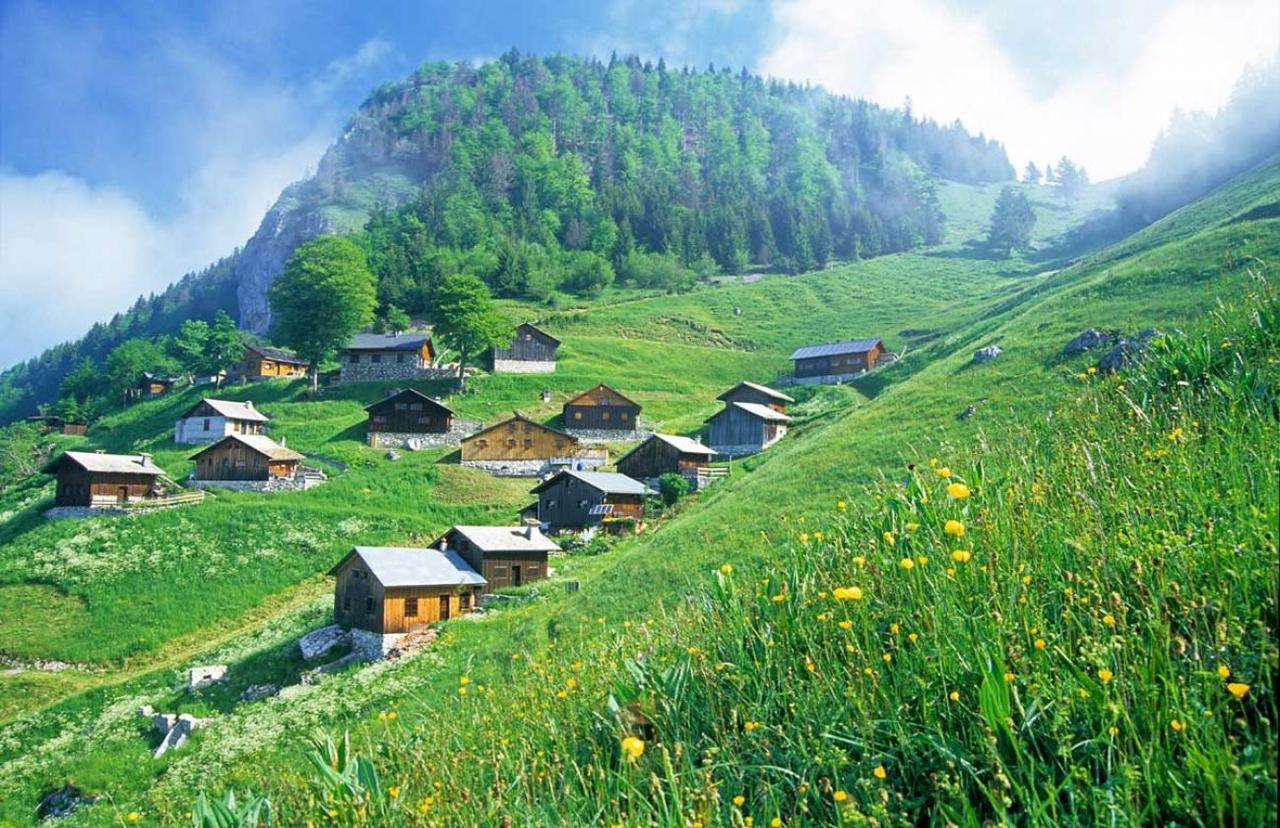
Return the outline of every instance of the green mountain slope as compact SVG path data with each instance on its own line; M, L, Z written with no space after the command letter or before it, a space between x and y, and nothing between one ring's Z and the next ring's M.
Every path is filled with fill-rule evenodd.
M488 417L513 406L551 416L534 398L545 383L558 395L604 380L634 394L659 426L690 431L713 408L713 395L740 377L772 380L795 344L847 335L884 333L905 358L851 389L823 389L798 407L806 413L795 433L658 527L599 556L568 556L557 569L583 586L570 597L549 584L533 602L454 625L421 657L334 676L293 698L238 705L245 684L297 675L288 641L324 617L324 584L311 580L351 543L422 539L450 521L509 515L524 492L417 452L394 464L360 445L359 403L378 391L368 386L309 403L289 384L247 390L294 446L347 464L324 489L270 499L228 495L198 508L128 521L46 524L33 514L48 485L34 481L3 499L1 594L23 620L62 600L67 632L0 621L0 651L107 663L108 673L0 676L0 699L16 714L0 735L0 820L26 821L40 793L66 779L113 798L73 816L68 824L108 824L135 809L154 821L182 820L196 787L266 789L294 821L324 816L304 773L302 733L356 727L358 748L384 741L375 761L383 780L376 801L334 807L338 822L474 824L512 815L516 824L552 821L742 824L740 819L833 822L833 792L887 824L925 807L935 819L1091 820L1110 806L1125 820L1198 817L1211 823L1275 812L1251 778L1274 786L1275 748L1259 715L1275 720L1269 675L1276 651L1254 620L1275 609L1258 589L1262 529L1276 522L1275 427L1250 406L1180 394L1167 373L1131 378L1138 419L1111 382L1077 379L1087 359L1063 360L1061 346L1084 327L1185 330L1251 343L1240 363L1274 380L1274 343L1255 341L1235 315L1204 321L1218 298L1236 302L1280 246L1280 221L1257 209L1280 188L1278 159L1117 246L1050 274L945 249L893 256L816 273L557 314L549 324L566 338L563 372L547 378L482 378L458 404L465 416ZM1180 798L1178 750L1156 717L1203 718L1200 692L1171 693L1112 748L1115 776L1103 763L1053 764L1056 746L1098 737L1114 723L1095 672L1116 644L1115 689L1127 703L1216 668L1156 656L1175 635L1189 648L1210 641L1213 623L1171 627L1158 607L1171 600L1169 583L1125 583L1133 563L1151 571L1179 531L1211 514L1220 527L1211 548L1194 532L1176 543L1197 553L1166 560L1180 583L1227 578L1219 550L1236 547L1238 591L1214 603L1229 634L1221 655L1255 687L1241 727L1221 740L1198 722L1189 736L1204 770ZM164 467L180 472L181 454L164 435L186 398L146 402L103 424L91 440L109 448L151 447ZM952 514L969 524L973 567L991 566L991 589L957 595L934 581L894 582L899 551L927 556L920 577L937 578L953 548L937 526ZM153 764L131 708L141 704L226 715L172 758ZM864 584L869 595L847 665L828 633L808 629L817 615L847 609L819 596L844 580ZM1104 602L1128 632L1128 642L1043 625L1061 616L1064 588ZM200 698L172 690L177 667L217 659L232 664L233 685ZM1042 787L1065 767L1090 772L1121 799L1074 798L1060 805ZM935 455L973 487L972 500L954 505L925 469ZM1185 488L1156 488L1173 428L1195 438L1175 464ZM1194 377L1221 370L1190 346L1153 363ZM972 776L948 776L946 761L975 764L984 719L1001 750L981 757ZM610 691L654 722L654 730L619 723L604 701ZM964 677L965 723L938 713L953 678ZM639 762L619 761L618 741L631 728L649 744ZM1016 565L1030 566L1036 622L1020 608ZM911 631L956 647L913 657L902 639ZM972 349L996 341L1005 353L991 364L970 365ZM1012 701L989 658L1018 664ZM1132 767L1160 775L1144 790L1120 784ZM717 595L714 572L732 562L734 593ZM1051 639L1055 662L1033 662L1034 636ZM261 631L245 635L236 617L258 605ZM1094 697L1076 718L1057 692ZM841 541L805 553L820 531ZM213 639L207 649L187 646L201 628ZM1098 556L1122 542L1121 567ZM1225 425L1202 436L1187 418ZM1003 735L1003 703L1021 729ZM1231 722L1233 710L1214 701L1210 713ZM881 531L892 531L902 550L885 550ZM860 552L875 570L862 576L852 559ZM871 771L879 764L895 775L882 786ZM1026 622L1016 647L1006 621ZM767 575L758 607L750 584ZM86 751L64 749L87 731ZM855 685L865 666L881 678ZM996 775L1011 780L1003 805ZM728 669L728 690L710 691Z

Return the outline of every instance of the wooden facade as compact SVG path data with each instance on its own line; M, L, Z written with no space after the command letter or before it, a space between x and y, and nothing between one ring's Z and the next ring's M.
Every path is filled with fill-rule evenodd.
M149 398L162 395L171 390L176 380L172 377L157 376L149 373L143 373L139 380L137 388L138 393L141 398Z
M761 404L736 402L730 404L707 421L709 426L708 445L718 453L734 456L759 452L781 439L786 433L789 416Z
M578 446L578 438L557 429L535 422L516 411L512 417L469 436L461 441L461 458L463 462L474 461L521 461L546 460L572 454Z
M553 530L586 528L622 518L642 520L645 514L645 488L643 484L622 474L565 470L558 473L532 490L538 497L538 520Z
M577 430L634 431L637 427L641 406L607 385L601 384L567 401L563 407L564 428Z
M368 417L368 433L438 434L449 432L453 425L454 412L443 404L413 389L403 389L392 393L383 399L365 407Z
M542 371L548 366L553 369L560 340L529 323L523 323L515 328L511 345L505 348L494 347L489 354L489 366L491 370L499 371L508 370L519 371L521 363L532 366L540 366Z
M238 370L239 376L244 379L271 377L298 377L307 375L308 363L290 351L263 346L251 345L246 348Z
M548 554L560 548L534 527L490 527L454 526L432 545L453 549L487 581L486 592L505 587L515 587L547 577L549 573Z
M437 354L431 334L357 334L343 350L339 361L351 365L401 364L419 368L427 368L433 365Z
M742 381L716 398L728 405L734 402L743 402L764 405L777 411L785 413L786 405L795 401L791 397L768 387L754 383Z
M874 368L880 355L885 351L881 339L867 339L801 348L792 354L795 379L838 378L847 377L868 371Z
M196 462L195 479L205 481L265 481L296 476L303 455L288 449L261 435L228 435L221 440L201 450L190 458Z
M230 434L251 435L261 435L269 418L254 407L251 401L239 402L206 398L186 412L175 422L174 441L180 444L215 442Z
M649 480L668 473L676 473L696 481L700 472L708 467L715 454L714 450L689 438L654 434L634 448L616 462L616 467L619 473L638 480Z
M329 572L335 576L334 618L336 623L381 634L399 634L419 631L432 624L461 616L475 607L475 597L484 585L483 579L454 554L448 555L431 549L375 548L357 547ZM405 564L386 566L387 554L407 559ZM418 558L429 561L425 556L439 558L429 566L414 567Z
M87 452L65 452L44 467L44 472L56 476L55 505L71 507L98 507L121 506L154 498L160 494L158 484L163 471L155 466L148 455L115 455Z

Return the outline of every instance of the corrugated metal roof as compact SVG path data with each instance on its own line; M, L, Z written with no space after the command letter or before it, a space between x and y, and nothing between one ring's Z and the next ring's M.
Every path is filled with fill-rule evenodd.
M231 419L254 422L265 422L270 421L268 417L254 408L251 402L244 402L230 401L206 398L201 402L208 405L221 416ZM186 413L185 417L191 416L192 412L199 408L199 404Z
M802 347L794 352L791 356L791 360L856 353L864 353L869 351L877 344L881 342L881 338L869 338Z
M163 470L141 455L125 455L90 452L66 451L46 466L44 471L51 472L65 457L90 472L109 473L138 474L159 476L164 474Z
M557 551L561 548L548 538L536 527L472 526L453 526L447 535L455 532L463 536L478 548L486 552L517 551L547 552ZM432 545L438 545L439 539Z
M768 421L783 422L789 422L791 418L787 415L777 411L767 406L757 403L733 402L732 405L744 410L760 418Z
M543 490L564 476L571 476L607 494L633 494L644 495L650 491L644 484L625 475L614 472L594 472L571 470L564 470L533 489L532 493L537 493Z
M431 341L432 337L429 333L387 334L367 333L369 334L356 334L346 346L346 350L418 350L425 343Z
M662 441L674 447L679 451L683 453L712 455L716 454L716 452L700 442L688 437L655 433L653 437Z
M794 399L776 390L763 385L743 380L728 390L717 397L717 399L723 400L740 387L746 387L757 391L778 400L786 402L794 402Z
M388 587L485 585L487 581L467 564L458 553L452 550L442 551L432 549L397 547L368 547L356 546L349 555L357 555L382 585ZM334 573L343 563L339 563L330 574Z

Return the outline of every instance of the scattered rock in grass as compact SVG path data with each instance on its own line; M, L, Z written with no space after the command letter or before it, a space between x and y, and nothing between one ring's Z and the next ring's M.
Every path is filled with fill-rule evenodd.
M276 695L280 692L279 686L272 684L263 684L259 685L251 685L243 691L240 697L241 701L250 702L259 700Z
M318 658L331 650L335 647L350 640L350 635L337 625L330 625L311 632L303 636L297 641L302 657L308 661Z
M153 759L157 759L172 750L176 750L183 745L191 733L205 726L209 720L197 718L188 714L181 714L160 744L153 753Z
M1115 373L1140 360L1146 348L1146 343L1139 339L1133 339L1121 338L1113 347L1098 360L1097 369L1104 373Z
M147 718L154 716L154 708L150 705L142 705L139 709L138 713L140 717Z
M391 450L386 452L385 456L388 461L395 461L399 460L401 456L398 452Z
M153 729L163 735L168 734L176 724L178 718L176 714L162 714L151 714L152 725Z
M1002 349L996 345L989 345L975 351L973 355L973 361L980 364L988 362L1001 355Z
M69 815L82 805L91 805L97 797L88 797L78 788L71 784L67 784L62 787L48 793L41 798L36 808L36 818L41 821L64 817Z
M225 679L228 669L225 665L208 665L191 668L189 673L188 690L198 690Z
M976 406L970 403L959 416L962 420L970 419L976 412Z
M1163 332L1156 328L1152 327L1142 329L1138 334L1136 339L1145 344L1156 338L1160 338L1164 336Z
M1106 332L1090 327L1069 342L1064 347L1064 353L1070 355L1079 354L1110 342L1117 338L1115 334Z

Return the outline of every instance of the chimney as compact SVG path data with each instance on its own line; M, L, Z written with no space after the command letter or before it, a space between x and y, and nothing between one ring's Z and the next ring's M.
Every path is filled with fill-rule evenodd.
M525 527L524 533L526 540L532 540L534 528L530 525Z
M140 464L144 467L149 467L151 464L152 455L147 453L140 453Z
M99 448L94 450L94 454L102 455L106 454L106 450L101 448Z
M442 537L440 540L438 545L439 551L443 552L447 551L448 543L446 538Z
M280 443L281 447L287 447L287 437L283 436L280 439Z
M253 402L250 400L246 400L245 403L246 408L252 410L254 406L253 407Z

